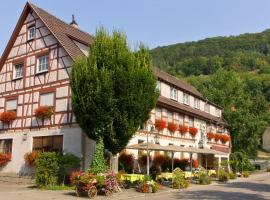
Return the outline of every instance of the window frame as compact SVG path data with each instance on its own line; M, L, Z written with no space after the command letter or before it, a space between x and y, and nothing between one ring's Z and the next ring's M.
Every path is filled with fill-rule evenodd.
M18 99L16 98L9 98L11 99L6 99L5 102L5 111L13 111L17 112L18 106ZM8 109L7 106L8 101L16 101L16 109Z
M157 80L156 85L156 89L160 94L161 92L161 82L158 80Z
M31 41L35 39L36 37L36 29L35 24L32 25L27 28L27 41ZM32 37L31 30L34 30L33 36Z
M36 57L36 72L37 76L39 74L46 73L48 72L50 67L49 64L50 60L49 53L45 54L43 54ZM43 57L47 58L47 69L39 70L40 63L40 59L43 58L45 58Z
M63 151L64 142L64 138L63 135L51 135L49 136L34 136L32 140L32 151L43 151L45 150L46 152L57 152L62 153ZM56 151L55 151L54 146L57 143L54 143L54 142L56 138L61 138L62 140L62 144L61 148ZM42 143L40 148L34 146L37 146L35 145L34 145L35 139L41 139L41 143ZM44 144L44 139L48 139L48 142L50 138L51 139L51 143L50 145L52 146L47 145L46 147ZM49 149L50 148L52 149Z
M15 80L22 79L24 74L23 69L24 65L23 62L20 62L13 64L13 67L12 80ZM16 68L17 66L21 66L21 76L17 77L16 78L17 73Z
M170 99L177 101L177 96L178 98L177 92L177 88L173 87L174 86L170 86Z
M13 139L9 138L5 139L0 139L0 153L8 154L12 154ZM3 141L10 141L10 144L6 145L9 146L7 148L1 147L1 142ZM2 149L4 149L9 149L6 151Z
M190 105L190 95L184 92L183 93L183 104L188 105Z
M55 91L46 91L48 92L39 93L39 106L46 106L55 107L55 94L56 96ZM47 94L52 94L53 96L53 100L52 98L53 105L42 105L41 102L41 96L44 95L49 95Z
M199 109L200 109L200 100L199 99L194 97L194 108Z

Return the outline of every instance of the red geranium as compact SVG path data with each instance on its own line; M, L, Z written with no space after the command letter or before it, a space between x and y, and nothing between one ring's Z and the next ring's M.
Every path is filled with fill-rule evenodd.
M194 137L197 135L198 131L198 129L194 127L190 127L189 130L189 132L193 138Z
M14 111L6 111L2 113L1 113L0 117L0 121L2 121L4 123L8 123L16 119L17 115L18 114Z
M41 106L37 108L35 112L35 115L37 118L44 119L50 118L53 114L54 113L53 111L53 107L51 106Z
M221 140L222 136L221 134L215 134L215 140L216 142L220 140Z
M3 166L8 163L11 159L11 154L9 153L0 153L0 166Z
M208 135L207 136L208 140L213 140L211 139L215 138L215 134L211 132L210 132L206 134Z
M221 139L222 143L225 143L229 141L230 140L230 136L227 134L223 134L222 136L221 134Z
M179 131L182 135L183 134L189 131L189 127L184 125L179 125Z
M177 124L171 122L169 123L168 124L168 128L170 132L174 133L177 129L177 127L178 129Z
M166 121L161 119L162 120L157 120L159 119L155 120L155 128L159 131L161 131L165 129L166 127Z
M199 167L199 163L197 159L193 159L192 161L192 165L194 168L198 168Z

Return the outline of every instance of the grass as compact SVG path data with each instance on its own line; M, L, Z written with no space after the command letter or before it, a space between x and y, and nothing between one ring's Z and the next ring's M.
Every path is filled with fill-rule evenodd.
M40 189L47 190L55 190L53 191L58 190L73 190L76 188L74 186L60 185L47 185L49 186L45 186Z

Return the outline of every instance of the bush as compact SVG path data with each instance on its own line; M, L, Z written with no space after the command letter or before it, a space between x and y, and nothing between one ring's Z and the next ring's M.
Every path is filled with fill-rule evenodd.
M250 176L250 172L248 171L243 171L243 176L244 178L248 178Z
M245 153L241 152L233 152L230 157L231 162L231 167L234 173L235 172L250 171L254 171L255 169L254 165L252 165L252 164L248 158L248 157Z
M119 157L119 170L123 170L128 173L132 173L133 169L134 161L134 156L132 154L122 153L121 153Z
M59 162L59 156L54 152L44 152L39 155L35 162L36 168L36 183L38 187L42 187L48 185L56 185L58 182Z
M232 172L230 173L229 174L229 179L236 179L236 174Z
M33 152L26 153L24 156L25 163L30 166L35 166L35 162L38 156L39 156L39 152L37 151L31 151Z
M64 183L66 182L66 178L72 171L77 170L79 169L81 160L80 158L70 153L68 153L59 157L59 168L60 166L59 172L60 180L63 184Z
M229 179L229 174L223 169L219 169L218 172L218 180L222 182L227 182Z
M181 160L176 159L174 163L175 168L179 168L184 171L185 169L189 164L189 160L184 158L185 159L179 159Z
M187 188L189 185L189 181L185 179L183 171L179 169L176 169L173 173L174 177L172 181L172 186L174 189L178 189Z
M211 178L207 173L207 172L203 170L199 172L198 177L198 183L202 185L206 185L211 184Z

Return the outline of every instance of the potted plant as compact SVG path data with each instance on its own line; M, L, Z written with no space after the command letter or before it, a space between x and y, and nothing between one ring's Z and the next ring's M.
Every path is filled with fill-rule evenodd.
M228 134L225 134L221 135L221 142L224 143L228 142L230 140L230 136Z
M9 153L0 153L0 167L4 166L5 165L10 161L11 161L11 154Z
M35 116L38 118L43 120L46 119L50 118L54 113L53 108L52 106L42 106L38 107L35 111Z
M6 112L2 112L0 116L0 121L2 121L4 123L9 123L14 120L16 119L17 115L16 111L4 111Z
M35 166L35 161L37 158L39 154L39 152L37 151L31 151L33 152L26 153L24 156L25 163L29 166Z
M219 142L217 141L221 140L221 134L215 134L215 138L214 136L216 142Z
M197 133L198 133L198 129L194 127L189 127L189 132L193 138L196 137Z
M189 127L184 125L179 125L179 132L183 135L189 131Z
M173 123L174 122L169 122L168 124L168 128L171 133L173 133L178 129L177 124Z
M159 131L161 131L165 129L166 127L166 121L161 119L159 120L160 119L156 119L155 122L155 128Z
M215 138L215 134L211 132L209 132L208 134L207 132L207 137L209 141L210 141Z

